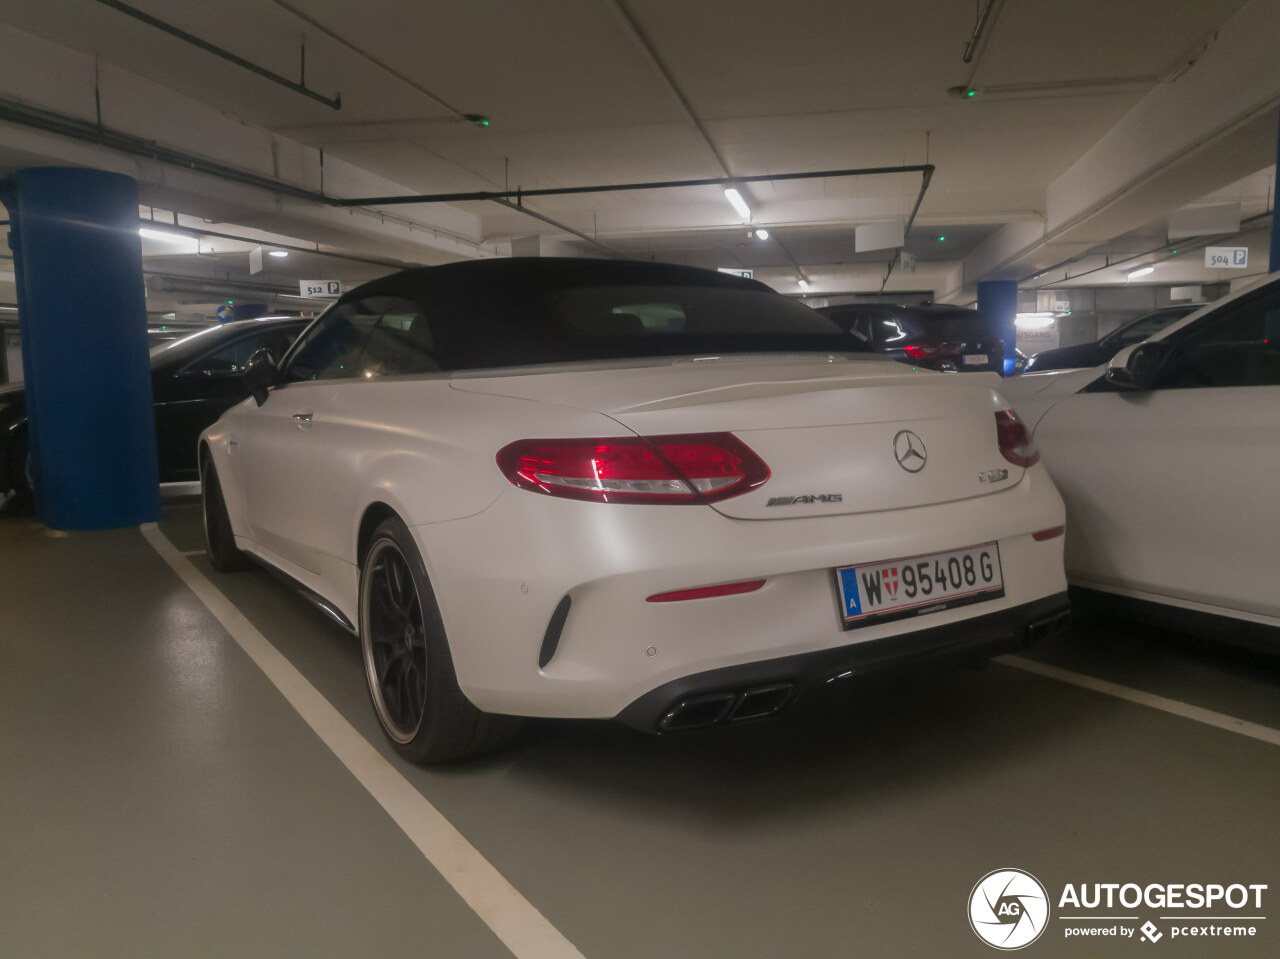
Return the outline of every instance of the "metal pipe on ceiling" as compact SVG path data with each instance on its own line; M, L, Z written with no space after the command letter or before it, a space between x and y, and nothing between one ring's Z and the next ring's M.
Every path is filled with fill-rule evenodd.
M466 114L409 77L357 46L341 34L331 29L314 17L304 12L285 0L271 0L274 4L363 59L372 64L429 99L442 108L453 115L453 119L462 120L467 119Z
M9 122L115 150L122 153L144 157L229 181L260 188L285 196L321 203L329 203L329 198L320 193L295 186L286 182L206 159L198 155L164 146L158 143L85 121L4 98L0 98L0 121Z
M993 24L1003 4L1003 0L987 0L978 17L973 32L964 49L963 62L967 64L972 62L985 30L989 24Z
M820 171L664 181L654 181L562 188L349 198L337 198L214 161L115 130L0 97L0 122L9 122L115 150L127 154L141 156L214 177L314 203L342 208L472 201L493 201L581 238L618 256L622 253L577 230L526 207L522 202L529 197L570 195L705 186L730 186L742 183L788 181L855 176L882 175L921 172L923 181L906 228L910 228L936 167L930 163ZM443 232L418 223L420 228ZM224 235L231 240L244 238ZM896 253L889 272L898 258Z
M146 13L120 0L97 0L101 3L152 27L160 30L244 69L323 104L335 110L341 110L341 93L336 94L334 98L328 98L300 84L249 61L223 48Z
M909 216L904 227L904 244L907 234L911 229L932 177L934 170L933 165L927 165L927 169L923 171L921 187ZM894 267L901 257L902 248L897 248L890 260L886 274L882 282L880 290L883 291L892 273Z
M612 0L611 8L642 56L658 74L665 83L725 174L730 174L729 166L711 138L709 133L695 113L685 94L676 82L669 69L657 53L654 47L622 0Z
M547 188L528 190L487 191L332 199L325 201L337 206L389 205L398 204L456 202L507 199L523 200L532 197L574 195L642 190L682 188L704 186L732 186L743 183L784 181L921 172L927 182L936 168L931 164L917 164L780 174L772 174L662 181L654 181L575 187Z

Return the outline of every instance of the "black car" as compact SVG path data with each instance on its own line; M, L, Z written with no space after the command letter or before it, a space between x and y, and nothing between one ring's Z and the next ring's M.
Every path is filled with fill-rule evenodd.
M1023 371L1028 373L1059 369L1088 368L1106 363L1123 348L1142 341L1159 332L1177 320L1200 308L1205 304L1187 304L1160 308L1140 316L1097 341L1038 352L1028 360Z
M198 435L226 410L249 395L240 378L249 357L263 347L279 358L311 319L296 317L238 321L204 329L176 340L159 343L150 352L160 482L191 481L199 479L196 449ZM25 391L21 384L0 388L0 497L11 489L22 495L31 494L26 472L28 444Z
M845 304L825 307L818 310L849 333L857 344L852 349L883 354L889 357L915 366L942 371L1003 371L1004 343L993 325L976 311L947 305L904 306L889 304Z

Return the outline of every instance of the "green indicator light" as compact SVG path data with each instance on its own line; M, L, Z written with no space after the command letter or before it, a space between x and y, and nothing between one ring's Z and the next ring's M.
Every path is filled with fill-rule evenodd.
M966 94L967 97L971 97L975 96L976 92L976 91L972 90L968 90Z
M938 236L937 240L939 241L937 242L943 242L947 239L945 235L942 236Z
M1175 250L1170 251L1173 252L1171 253L1175 255L1179 253L1179 251L1175 249Z

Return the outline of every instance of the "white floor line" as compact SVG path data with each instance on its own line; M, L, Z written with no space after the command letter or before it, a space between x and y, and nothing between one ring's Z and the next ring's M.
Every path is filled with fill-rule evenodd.
M582 954L483 857L432 805L383 757L248 620L223 593L171 544L154 523L141 526L142 535L200 600L316 733L421 851L423 855L518 959L583 959Z
M1256 724L1234 717L1061 668L1013 655L1002 655L994 658L995 662L1166 712L1234 733L1275 745L1280 745L1280 730Z

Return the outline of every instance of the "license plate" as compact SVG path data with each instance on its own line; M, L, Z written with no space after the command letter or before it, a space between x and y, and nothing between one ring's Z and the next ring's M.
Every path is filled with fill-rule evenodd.
M985 365L988 363L988 354L969 354L963 356L963 364L968 366Z
M963 549L839 568L835 571L841 602L843 627L849 629L880 622L925 615L1004 596L1002 572L997 542L990 542Z

